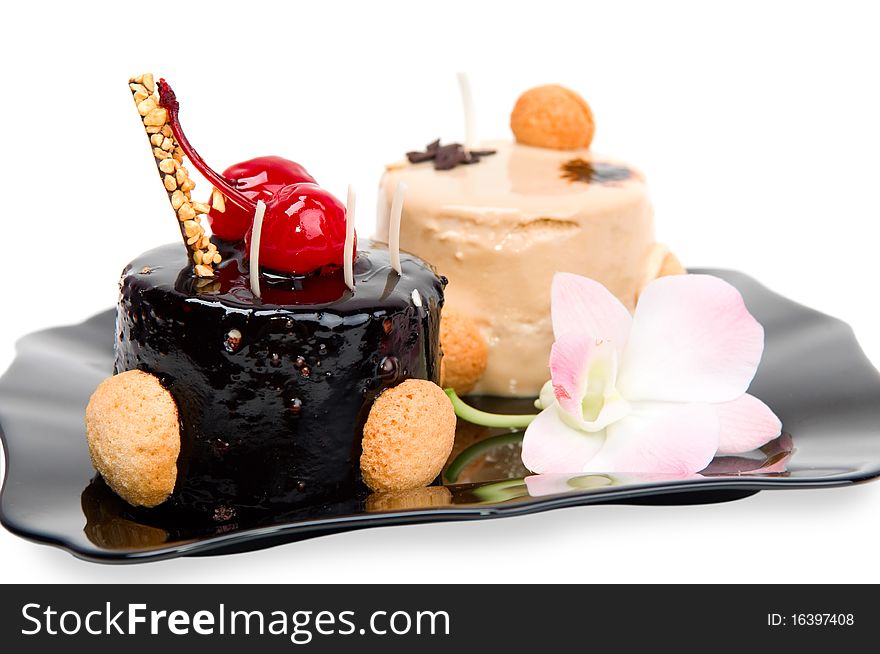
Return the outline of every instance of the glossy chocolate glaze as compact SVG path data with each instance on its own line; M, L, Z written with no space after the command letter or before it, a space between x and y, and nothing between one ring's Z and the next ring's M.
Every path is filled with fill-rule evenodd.
M213 515L220 523L230 520L229 513L244 509L303 505L348 493L359 484L360 433L370 406L379 392L410 377L439 381L439 321L445 283L423 260L401 253L403 276L391 270L388 250L381 244L362 242L354 270L356 286L352 293L344 284L341 272L298 279L262 276L262 300L253 297L240 246L218 243L224 258L212 280L195 278L181 245L166 245L139 256L123 272L117 317L116 372L138 369L157 375L175 398L181 417L182 445L177 486L168 505Z

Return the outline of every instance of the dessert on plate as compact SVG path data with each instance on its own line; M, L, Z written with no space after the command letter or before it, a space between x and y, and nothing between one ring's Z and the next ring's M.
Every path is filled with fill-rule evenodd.
M158 246L139 255L123 270L117 310L114 375L98 385L85 414L91 461L109 487L128 504L145 507L170 506L226 522L240 509L282 511L354 497L361 490L377 493L368 504L378 511L424 498L441 505L446 494L424 489L437 480L454 446L456 416L479 425L549 432L534 439L558 465L552 438L572 427L554 407L581 392L586 399L575 411L596 413L607 402L621 421L628 404L615 401L616 359L606 352L623 344L590 339L594 309L626 325L642 291L647 299L657 278L686 272L672 253L655 239L651 205L643 175L631 165L590 151L594 128L591 109L577 94L558 86L537 87L520 96L510 119L516 142L494 141L470 147L436 141L387 169L381 183L376 240L356 239L351 191L344 205L298 163L277 156L257 157L216 172L200 156L181 129L178 100L168 84L148 74L130 80L130 88L184 244ZM493 415L469 407L457 396L469 392L511 397L537 397L543 386L541 415ZM582 300L585 324L574 327L586 345L574 352L555 346L551 296L558 316ZM197 202L185 159L213 185L208 202ZM550 288L570 278L606 293L560 294ZM586 444L601 440L587 420ZM543 473L546 461L535 459L528 469ZM590 384L604 380L604 395ZM548 383L548 358L556 376ZM688 286L709 283L693 277ZM767 418L768 434L778 424Z
M516 141L488 141L471 148L434 141L423 151L407 153L407 160L389 165L381 181L376 239L388 242L390 208L401 183L407 188L400 223L400 247L432 262L449 279L446 310L464 320L471 320L484 337L488 356L484 371L470 363L471 377L449 383L459 391L502 396L536 396L546 380L546 366L553 338L550 316L550 287L553 274L562 270L595 279L605 286L631 311L642 289L658 276L685 272L673 254L654 237L654 214L643 173L626 163L590 150L594 129L593 115L587 103L573 91L552 84L525 91L514 107L510 122Z
M185 245L162 245L137 256L123 271L117 313L115 375L101 384L90 401L86 419L91 460L111 488L130 504L149 507L167 503L226 519L234 507L293 506L331 499L364 483L374 490L399 491L432 483L451 450L455 424L453 409L437 383L440 375L439 328L446 280L422 259L355 236L350 209L317 184L300 164L278 157L261 157L237 164L218 174L205 164L181 130L176 97L168 84L148 74L130 80L130 86ZM185 158L214 185L209 203L195 201ZM207 235L202 219L209 221L214 236Z

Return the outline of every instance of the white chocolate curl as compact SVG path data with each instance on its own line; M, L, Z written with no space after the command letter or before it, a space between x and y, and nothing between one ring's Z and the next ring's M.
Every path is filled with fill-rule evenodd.
M406 183L400 182L397 186L394 193L390 212L388 243L391 266L396 271L398 275L402 275L402 267L400 259L400 234L402 214L404 199L407 188Z
M476 131L474 102L468 75L462 71L457 74L463 106L464 116L465 140L464 145L467 150L476 149Z
M346 218L346 234L343 257L344 277L345 284L350 290L354 291L353 260L353 250L355 235L355 213L356 195L353 187L349 184L347 199L345 218Z
M250 287L253 294L257 299L261 297L259 278L260 273L259 266L259 254L261 237L261 233L266 206L262 200L258 200L256 207L253 221L251 242L249 256L249 265Z

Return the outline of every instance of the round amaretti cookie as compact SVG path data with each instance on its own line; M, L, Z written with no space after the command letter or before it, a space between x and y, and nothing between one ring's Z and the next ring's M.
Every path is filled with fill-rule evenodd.
M383 392L374 402L364 427L360 465L364 483L373 491L400 491L428 485L438 476L452 448L455 435L456 417L449 399L440 387L430 381L411 379Z
M592 112L586 101L574 91L559 85L544 85L527 90L518 99L511 114L510 125L517 141L526 145L563 150L585 149L590 147L595 129Z
M473 320L462 314L445 308L441 316L440 329L440 339L443 356L441 363L441 387L446 388L452 387L458 395L465 395L473 389L484 373L488 358L488 350L486 342L477 325Z
M136 506L154 507L165 501L174 489L177 476L177 461L180 451L180 428L177 407L171 395L160 383L156 377L138 370L132 370L110 377L101 383L91 397L86 412L86 432L92 463L113 491L130 504Z

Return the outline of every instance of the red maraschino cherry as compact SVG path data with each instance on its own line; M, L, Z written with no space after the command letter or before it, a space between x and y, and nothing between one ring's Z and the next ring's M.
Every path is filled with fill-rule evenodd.
M296 275L305 275L329 266L342 267L345 242L345 208L336 198L312 182L286 184L273 191L267 201L260 245L260 265L276 271ZM159 82L160 105L168 111L168 123L181 148L194 166L202 173L207 180L225 196L227 213L233 207L248 216L245 237L248 244L251 222L259 197L253 198L207 165L185 136L179 122L179 104L173 91L162 78ZM258 196L270 190L258 189ZM312 179L299 167L301 172Z
M262 226L260 244L260 265L271 269L297 273L317 270L330 266L342 266L345 238L345 206L331 194L314 183L304 183L282 187L268 203ZM252 233L250 228L245 237L246 248L250 248Z
M315 183L314 179L299 163L277 156L263 156L232 165L223 172L223 176L249 199L254 201L261 200L268 204L275 193L285 186L304 182ZM222 212L213 207L213 202L209 202L212 207L208 215L208 220L214 234L221 239L232 241L241 240L250 228L253 217L253 211L244 211L234 204L226 207Z

